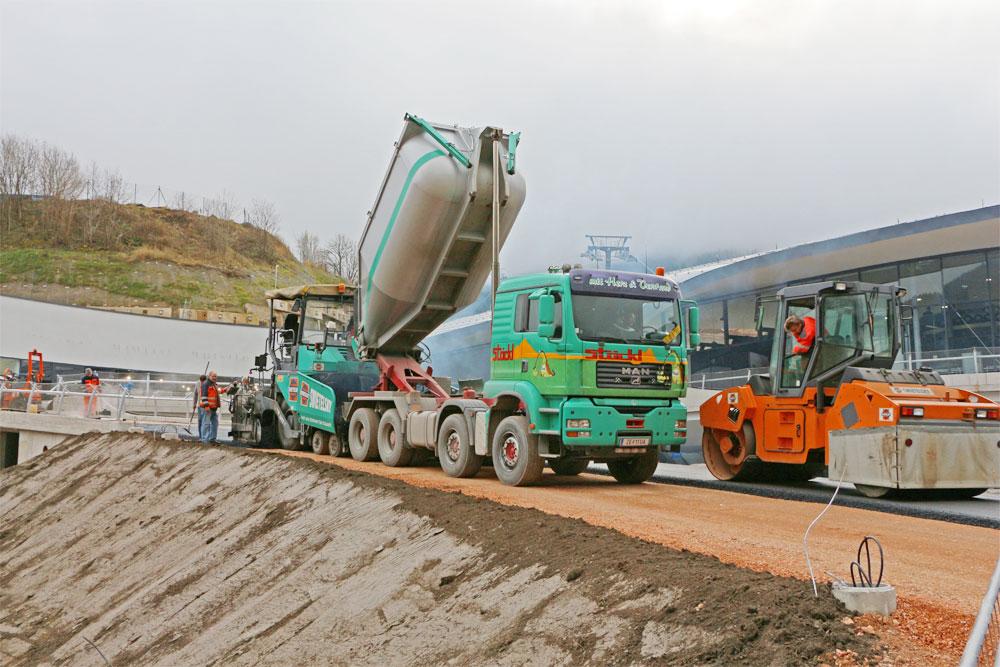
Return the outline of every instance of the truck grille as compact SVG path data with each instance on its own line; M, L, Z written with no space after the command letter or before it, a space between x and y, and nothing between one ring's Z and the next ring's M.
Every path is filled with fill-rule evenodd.
M599 361L596 366L596 376L597 386L603 388L669 388L671 384L671 364L645 363L639 364Z

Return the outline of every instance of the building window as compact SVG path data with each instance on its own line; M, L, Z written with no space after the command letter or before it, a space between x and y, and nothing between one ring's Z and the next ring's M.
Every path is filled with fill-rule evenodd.
M919 358L930 352L948 349L940 258L932 258L903 263L899 264L900 276L900 286L907 290L902 302L913 307L914 315L909 336L910 342L910 352Z
M860 273L860 281L875 284L898 284L899 277L898 272L898 268L895 264L862 270Z

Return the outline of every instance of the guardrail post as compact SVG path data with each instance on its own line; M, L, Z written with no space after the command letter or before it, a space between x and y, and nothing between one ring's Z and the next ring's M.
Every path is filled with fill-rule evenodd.
M978 374L980 372L978 351L976 347L973 347L972 350L973 363L973 367L974 373Z
M958 667L975 667L982 664L988 664L991 657L994 664L1000 663L1000 650L998 638L1000 634L1000 571L1000 560L998 560L968 639L960 662Z

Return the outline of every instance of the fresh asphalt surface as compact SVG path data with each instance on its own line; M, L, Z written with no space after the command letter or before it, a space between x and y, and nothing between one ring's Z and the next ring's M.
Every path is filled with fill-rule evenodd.
M874 499L863 496L850 483L842 483L833 504L843 506L991 528L1000 529L1000 490L992 489L972 499L956 500L928 498L927 493L911 492L898 499ZM715 479L704 464L685 465L660 463L652 481L659 483L698 487L781 499L828 504L839 483L825 478L815 478L809 482L784 484L727 482ZM609 474L605 464L591 464L587 472Z

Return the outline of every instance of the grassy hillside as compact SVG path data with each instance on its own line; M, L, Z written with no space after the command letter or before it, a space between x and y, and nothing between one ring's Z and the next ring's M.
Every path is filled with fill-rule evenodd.
M320 267L299 263L280 239L252 226L176 210L92 201L75 202L69 224L53 222L56 217L44 202L25 202L18 220L4 220L0 240L0 292L80 305L147 305L200 308L243 312L245 303L263 304L263 291L274 286L274 266L278 265L278 285L340 281Z

